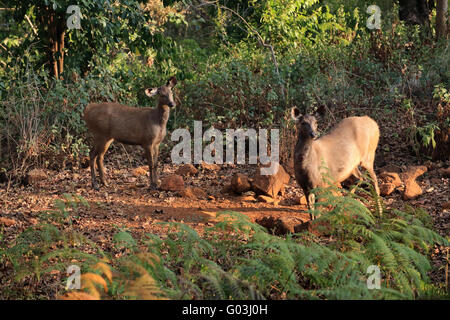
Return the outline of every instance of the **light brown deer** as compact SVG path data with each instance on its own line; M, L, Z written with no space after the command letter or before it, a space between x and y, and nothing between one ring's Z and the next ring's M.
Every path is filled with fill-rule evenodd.
M309 209L312 210L315 201L315 197L311 190L317 187L327 187L327 177L331 183L338 185L352 175L362 180L362 175L357 166L361 166L367 170L374 185L375 190L379 195L379 189L376 175L373 168L375 153L379 139L379 129L377 123L368 116L346 118L333 128L331 132L316 140L317 122L316 117L309 115L302 116L298 108L293 107L291 111L292 118L297 122L298 136L294 157L294 167L296 180L304 191ZM311 219L315 218L311 214Z
M166 126L170 112L170 108L175 107L172 89L177 82L176 77L171 77L166 84L158 88L148 89L145 90L146 95L150 97L157 95L159 96L158 105L156 108L137 108L111 102L103 103L92 103L87 106L84 111L84 119L90 132L92 133L94 139L94 143L90 153L90 164L92 183L92 187L97 190L99 189L96 181L95 170L95 161L97 161L97 166L101 182L107 187L103 162L104 156L109 146L114 140L126 144L143 146L149 167L150 181L150 188L158 188L157 163L160 142L164 139L166 132Z

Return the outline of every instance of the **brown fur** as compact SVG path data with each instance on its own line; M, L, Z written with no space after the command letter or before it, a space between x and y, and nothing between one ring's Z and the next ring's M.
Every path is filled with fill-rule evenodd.
M106 186L107 184L105 177L103 162L104 156L110 144L115 140L122 143L134 145L142 145L148 162L150 174L150 182L152 187L156 187L158 183L156 168L159 150L159 145L166 135L166 126L170 112L170 108L175 106L171 90L176 83L176 79L172 77L165 86L146 90L147 96L159 95L158 106L155 108L136 108L116 103L92 103L87 106L84 111L84 118L88 128L92 134L94 139L94 144L90 153L90 164L93 189L98 189L95 174L95 162L96 160L101 182Z
M297 144L295 148L294 164L296 180L304 191L311 210L314 201L314 195L309 191L317 187L325 187L327 183L323 178L330 179L332 183L338 185L352 175L362 179L358 166L365 168L373 181L376 192L379 194L377 179L373 166L380 133L377 123L368 116L358 117L351 117L344 119L328 134L316 140L312 139L317 128L315 117L307 115L302 117L295 107L292 111L292 116L298 123L299 134Z

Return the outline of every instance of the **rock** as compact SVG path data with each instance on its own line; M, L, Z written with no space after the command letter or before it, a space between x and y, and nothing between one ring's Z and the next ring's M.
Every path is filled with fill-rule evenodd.
M206 170L215 171L219 171L221 167L216 164L209 164L203 161L201 164L201 168Z
M226 185L222 188L221 192L224 193L231 193L233 192L231 184L227 184L229 185Z
M283 167L280 164L276 173L272 175L261 175L260 168L257 171L253 179L252 184L252 188L255 192L259 194L264 194L270 196L275 199L280 191L283 196L284 192L285 185L289 182L290 178L289 174L287 174ZM267 165L263 167L268 167Z
M392 183L386 182L388 183L381 183L379 187L380 191L380 195L385 196L387 196L391 194L395 191L396 186Z
M133 176L137 177L142 176L147 174L148 170L144 167L140 167L133 169L133 171L132 172Z
M295 200L295 204L306 205L307 205L307 200L305 195L303 195L299 197L295 197L294 202Z
M239 173L237 173L232 177L231 184L231 188L235 193L240 194L248 191L251 190L251 184L247 176L243 174Z
M186 198L197 199L197 198L192 189L192 188L189 187L181 191L179 191L178 195L181 197Z
M167 176L163 178L161 182L160 189L166 191L182 191L185 189L184 184L183 178L179 175L173 174Z
M383 171L378 175L379 179L383 181L385 183L389 183L394 185L394 188L402 186L402 181L398 173L394 172Z
M191 164L185 164L183 165L182 165L177 169L175 173L184 177L187 176L192 176L197 174L198 172L198 170Z
M400 174L400 179L404 182L405 188L403 195L403 200L408 200L413 199L422 194L422 190L420 186L416 183L416 178L427 172L427 167L423 166L411 166L404 172Z
M258 218L255 222L266 228L270 233L277 235L284 235L290 233L295 233L295 228L302 224L302 220L298 218L294 217L283 217L277 218L270 216L259 219Z
M239 201L242 202L256 202L257 200L254 196L246 195L239 197Z
M273 203L275 200L271 197L263 195L259 195L257 198L258 201L260 202L269 203Z
M44 170L38 169L34 169L30 171L29 171L26 176L26 184L34 185L35 184L39 182L47 179L47 175Z
M179 194L182 197L190 198L192 199L196 199L200 198L203 199L207 197L206 192L202 189L198 187L189 187L185 189L180 191Z
M16 224L16 221L15 220L3 217L0 217L0 225L5 225L3 226L9 227Z

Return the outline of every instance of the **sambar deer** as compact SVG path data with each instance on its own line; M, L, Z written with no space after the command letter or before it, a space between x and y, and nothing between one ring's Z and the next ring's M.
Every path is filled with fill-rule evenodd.
M105 175L103 162L105 153L110 145L114 140L126 144L142 146L149 165L150 187L155 188L158 186L157 165L159 146L166 134L166 126L170 113L170 109L176 106L173 96L172 88L176 85L177 81L175 77L171 77L166 84L158 88L146 89L145 92L148 97L159 95L158 104L156 108L137 108L111 102L101 103L94 103L88 104L84 111L84 119L90 132L92 133L94 142L93 146L90 152L90 166L92 182L92 187L97 190L99 189L97 184L95 172L95 161L97 161L97 166L102 184L107 186Z
M291 109L291 116L297 122L298 136L294 156L294 167L296 180L303 190L310 210L312 210L315 201L315 197L311 190L317 187L326 187L327 183L324 179L325 174L330 182L338 185L352 175L362 180L362 175L357 166L365 168L368 172L378 195L379 191L377 179L373 166L380 133L377 123L368 116L345 118L327 134L317 139L317 119L311 115L301 115L299 109L295 107ZM310 212L310 218L314 218Z

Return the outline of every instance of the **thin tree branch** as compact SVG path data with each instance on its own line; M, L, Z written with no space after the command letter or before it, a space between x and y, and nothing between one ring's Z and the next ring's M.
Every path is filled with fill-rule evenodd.
M25 15L25 17L27 21L32 29L34 34L37 36L38 34L37 30L33 24L32 23L29 17L27 16L29 15Z

